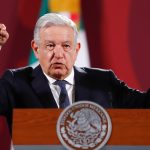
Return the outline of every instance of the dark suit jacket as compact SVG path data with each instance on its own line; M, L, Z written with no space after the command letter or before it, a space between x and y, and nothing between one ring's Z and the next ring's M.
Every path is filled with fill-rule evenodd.
M119 81L111 70L94 69L86 68L80 68L74 67L75 75L75 101L79 101L86 100L95 102L106 108L150 108L150 92L144 93L128 88L123 82ZM40 66L39 66L34 69L30 67L27 67L14 70L9 70L4 74L0 80L0 114L6 116L8 120L9 124L11 124L12 112L12 108L57 108L56 104L51 91L49 87L47 79L43 73Z

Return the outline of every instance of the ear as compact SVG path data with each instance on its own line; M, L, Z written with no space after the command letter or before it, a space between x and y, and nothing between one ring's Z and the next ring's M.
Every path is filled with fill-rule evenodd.
M78 42L76 45L76 52L78 55L79 49L80 51L81 44Z
M39 58L39 50L38 46L33 39L31 42L31 46L36 57L37 58Z

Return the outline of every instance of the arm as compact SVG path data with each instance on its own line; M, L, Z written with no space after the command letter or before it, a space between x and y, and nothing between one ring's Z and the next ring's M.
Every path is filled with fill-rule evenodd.
M0 24L0 51L2 47L4 44L5 44L9 37L9 35L6 29L6 26L4 24Z
M113 72L110 72L110 74L111 88L113 92L112 91L113 95L113 107L118 108L150 108L150 90L149 90L146 92L142 92L138 90L133 89L129 87L123 82L118 79Z
M5 116L7 120L8 126L11 134L12 130L11 132L12 128L12 113L13 105L14 95L11 84L13 81L13 76L11 72L9 71L7 71L0 80L0 116Z

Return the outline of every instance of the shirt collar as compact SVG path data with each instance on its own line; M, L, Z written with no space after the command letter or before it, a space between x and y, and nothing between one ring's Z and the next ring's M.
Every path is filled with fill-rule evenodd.
M71 72L64 80L68 82L69 84L74 85L74 69L72 69ZM49 76L44 72L43 72L46 77L51 85L52 84L57 80Z

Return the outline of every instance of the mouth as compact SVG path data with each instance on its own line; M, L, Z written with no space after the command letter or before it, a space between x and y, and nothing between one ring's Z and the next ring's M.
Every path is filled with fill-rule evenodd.
M55 68L61 68L65 65L62 63L55 63L51 65Z

